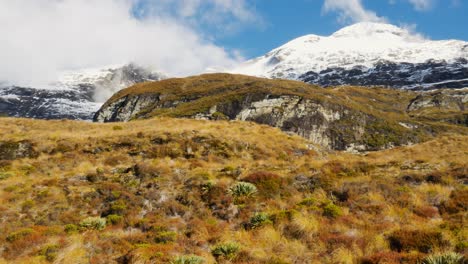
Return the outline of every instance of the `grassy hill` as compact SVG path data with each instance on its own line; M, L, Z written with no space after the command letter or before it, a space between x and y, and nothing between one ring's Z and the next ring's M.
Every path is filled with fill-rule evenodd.
M300 137L283 133L278 129L249 122L227 121L207 121L164 117L124 123L97 124L71 121L42 121L6 118L0 118L0 257L0 263L297 263L415 263L431 255L450 252L467 253L468 230L466 226L468 191L468 136L454 134L437 137L424 143L361 155L325 150ZM327 101L327 93L352 93L364 99L367 89L316 91ZM361 105L369 111L382 112L385 105L395 105L384 95L374 106ZM397 116L405 116L397 104L390 112ZM375 99L383 93L399 93L391 90L376 90ZM133 88L145 93L145 84ZM187 91L174 89L174 94Z
M161 110L155 109L148 109L140 114L149 117L157 115L176 117L187 117L199 112L208 110L213 104L236 100L247 95L258 94L285 95L295 95L321 102L340 104L353 109L358 109L364 112L378 116L382 115L386 118L393 117L404 120L404 114L409 101L417 95L412 92L404 92L391 89L356 87L343 87L331 89L327 89L297 81L259 78L250 76L217 73L189 77L168 79L156 82L140 83L118 92L106 102L103 108L116 101L126 96L134 96L146 94L159 94L164 95L163 101L188 101L179 105L174 109Z
M460 97L455 97L448 92L442 97L433 98L429 95L420 100L416 92L380 88L350 87L323 88L295 81L266 79L240 75L222 74L206 74L187 78L169 79L157 82L142 83L120 91L107 101L96 115L95 120L104 122L113 121L126 121L156 117L199 118L214 120L224 119L231 120L246 120L278 127L284 131L294 133L331 149L340 150L375 150L424 141L434 136L449 132L460 134L467 134L468 130L465 123L467 113ZM443 100L450 101L447 105L432 103ZM461 104L461 108L453 108Z

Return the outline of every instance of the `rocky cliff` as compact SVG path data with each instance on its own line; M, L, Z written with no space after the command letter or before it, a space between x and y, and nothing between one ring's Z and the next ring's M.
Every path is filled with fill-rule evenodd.
M417 118L423 121L428 121L445 122L468 127L468 89L460 89L458 90L441 90L421 93L410 102L407 109L408 114L413 118Z
M425 122L426 114L411 117L416 113L415 107L422 96L414 92L377 88L345 87L326 89L294 81L264 79L239 75L219 74L208 74L181 79L170 79L158 82L139 84L119 92L115 95L95 114L94 121L101 122L127 121L162 116L215 120L220 119L250 121L277 127L286 132L297 134L325 147L337 150L360 151L374 150L418 142L435 133L443 126L445 131L451 126L445 123L430 124ZM459 94L447 94L446 98L456 98ZM464 114L464 109L458 109L456 115ZM429 94L422 97L432 97Z

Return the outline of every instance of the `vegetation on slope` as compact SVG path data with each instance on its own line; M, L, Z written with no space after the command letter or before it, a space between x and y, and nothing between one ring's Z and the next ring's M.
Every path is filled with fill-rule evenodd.
M187 102L179 104L175 109L160 110L156 109L149 109L140 113L146 117L164 115L174 117L186 117L209 109L212 105L238 99L241 97L259 95L295 95L320 102L326 102L341 105L383 118L405 119L405 111L409 101L417 95L412 92L404 92L396 90L379 88L349 87L342 87L331 89L327 89L297 81L258 78L250 76L216 73L218 74L207 74L184 78L176 78L153 82L140 83L118 92L105 103L104 107L126 96L134 96L146 94L156 94L165 95L160 99L164 102L175 101Z
M95 124L67 121L43 121L3 118L0 123L0 152L0 263L217 263L412 263L442 259L445 255L457 258L467 253L467 214L468 136L456 135L442 137L417 145L362 155L325 152L299 137L285 134L277 129L246 122L208 121L162 118L125 123Z
M96 116L96 120L105 121L112 121L150 118L155 116L162 117L175 117L200 118L216 120L229 119L243 119L278 127L285 131L296 133L332 149L360 151L376 150L425 141L435 135L447 132L464 133L468 132L462 120L464 113L460 111L446 111L440 108L437 112L448 117L435 119L424 113L425 109L409 112L408 107L418 95L413 92L379 88L349 87L339 87L326 89L295 81L266 79L240 75L222 74L206 74L187 78L171 79L155 82L138 84L117 93L103 106ZM265 105L276 104L274 108L263 107L261 102L257 108L254 103L263 101ZM282 100L266 102L263 100L278 98Z

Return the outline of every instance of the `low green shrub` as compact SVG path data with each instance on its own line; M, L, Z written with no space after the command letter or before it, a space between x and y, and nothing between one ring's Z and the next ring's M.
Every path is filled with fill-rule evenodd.
M84 229L90 229L101 230L105 228L107 223L105 218L97 217L88 217L80 222L79 226Z
M30 228L26 228L15 232L13 232L8 235L7 234L6 240L9 242L13 242L17 240L25 237L34 233L34 230Z
M5 172L1 172L0 170L0 180L4 180L9 178L13 176L13 174L11 173Z
M106 218L108 223L113 224L111 225L115 225L121 223L123 219L123 217L119 215L113 214L106 216Z
M328 203L330 204L326 204L323 208L323 215L330 218L336 218L342 215L342 209L338 206L332 203Z
M193 255L189 256L179 256L174 259L171 263L172 264L201 264L205 262L205 259L201 257Z
M258 228L265 225L273 223L272 222L268 214L264 213L256 213L255 215L250 218L250 227L253 228Z
M240 246L238 243L234 242L229 242L225 243L222 243L215 246L211 249L211 252L214 257L219 258L224 258L230 260L234 259L240 250Z
M52 262L55 260L58 254L59 250L59 246L54 244L50 245L48 245L41 249L40 254L41 255L45 257L47 261Z
M78 230L78 226L73 224L67 224L66 226L65 224L64 231L68 234L76 233Z
M21 204L23 212L24 211L26 211L34 207L35 203L33 200L27 200L25 201Z
M154 240L156 243L165 244L172 242L175 242L177 238L177 233L173 231L161 231L156 234Z

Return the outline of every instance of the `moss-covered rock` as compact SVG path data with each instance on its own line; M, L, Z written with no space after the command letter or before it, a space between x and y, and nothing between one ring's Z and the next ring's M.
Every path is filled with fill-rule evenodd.
M34 150L33 144L29 141L0 141L0 160L13 160L23 158L32 158L37 157L38 153Z

